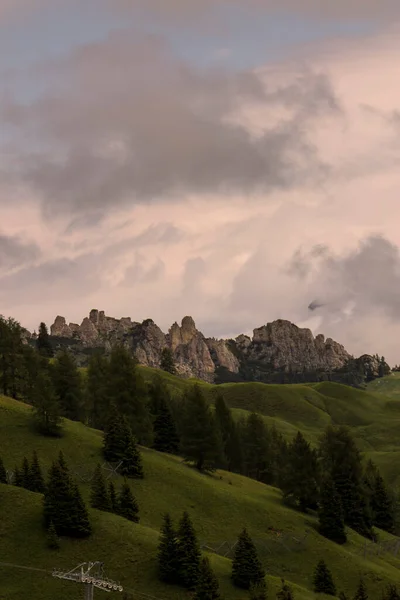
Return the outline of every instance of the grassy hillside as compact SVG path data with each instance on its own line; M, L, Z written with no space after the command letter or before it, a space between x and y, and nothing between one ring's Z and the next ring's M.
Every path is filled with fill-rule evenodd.
M389 553L363 556L364 539L353 533L344 547L339 547L316 534L316 517L301 514L282 505L279 491L243 477L223 472L210 476L201 474L187 466L178 458L143 449L145 480L131 483L141 509L141 524L136 525L114 515L91 511L95 534L87 541L63 541L61 551L47 550L41 523L41 496L10 486L0 485L0 562L30 566L44 571L30 571L0 564L0 593L12 600L25 597L28 589L31 600L69 599L82 597L83 592L77 584L55 580L46 572L53 568L70 569L82 561L103 560L108 576L120 581L127 588L159 598L187 598L182 590L161 585L156 579L156 553L162 514L168 510L176 520L184 509L189 510L201 541L214 549L224 541L233 542L243 526L248 527L250 533L260 545L260 554L268 572L272 598L282 575L295 586L296 598L303 600L314 598L311 582L312 570L322 555L331 567L339 588L352 596L360 575L364 575L372 597L379 597L383 583L391 581L400 584L400 560ZM219 387L231 406L241 410L258 410L287 434L299 427L315 440L327 422L349 422L359 441L375 456L382 455L382 462L397 477L395 464L397 447L393 429L391 442L378 432L386 425L388 429L400 415L384 398L333 384L319 384L311 386L280 386L257 384L229 384ZM30 407L13 400L0 398L0 452L8 469L36 450L46 469L62 448L72 472L82 475L90 473L101 458L101 434L78 423L66 422L65 435L60 439L46 439L35 434L30 427ZM231 565L229 558L209 554L226 598L248 598L231 586L229 577ZM166 375L177 394L189 383ZM281 530L287 547L283 546L269 527ZM211 399L216 392L215 386L203 384ZM303 546L295 543L292 538L301 539L308 533ZM88 484L81 483L83 493L88 496ZM389 539L388 534L382 534L382 539Z

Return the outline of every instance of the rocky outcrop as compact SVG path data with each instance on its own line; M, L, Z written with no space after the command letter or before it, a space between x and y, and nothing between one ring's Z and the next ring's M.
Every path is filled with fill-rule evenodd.
M122 344L131 350L141 364L159 368L163 349L169 346L173 355L178 373L185 377L196 377L211 382L218 378L221 371L238 377L231 380L254 379L267 382L271 373L308 373L337 371L346 365L351 357L342 345L320 334L314 337L310 329L300 328L287 320L277 320L255 329L252 337L241 334L234 340L226 340L207 338L198 330L192 317L186 315L182 320L181 325L175 322L166 334L149 318L141 323L135 322L128 317L118 319L106 316L104 312L93 309L80 325L73 323L67 324L64 317L57 316L51 328L51 336L56 339L64 338L64 343L71 344L75 353L90 353L90 349L101 347L107 352L116 344ZM366 370L374 373L379 371L379 365L374 363L374 358L365 355L362 360Z

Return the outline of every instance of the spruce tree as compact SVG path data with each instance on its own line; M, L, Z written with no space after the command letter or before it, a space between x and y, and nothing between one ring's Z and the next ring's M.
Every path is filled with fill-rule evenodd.
M47 531L47 544L50 549L56 550L60 548L60 542L55 528L53 523L51 522Z
M321 486L318 516L319 516L319 531L321 535L339 544L345 543L347 539L345 528L341 498L337 492L333 481L330 477L326 477L323 481Z
M238 438L237 429L234 422L230 408L226 404L222 394L218 394L215 403L215 419L221 440L222 446L223 462L221 466L226 468L230 471L240 472L242 464L242 458L241 445Z
M200 564L200 568L198 580L195 591L194 600L219 600L220 596L219 589L219 583L212 569L208 557L203 557Z
M160 368L165 371L171 374L176 374L176 370L175 363L171 349L167 347L164 347L161 354Z
M37 429L42 435L49 436L58 436L61 432L61 408L56 396L52 380L49 375L48 369L43 367L38 372L32 384L31 394L29 398L34 410L34 417Z
M194 590L198 582L200 570L200 566L201 554L195 531L191 520L188 513L185 511L180 521L177 534L178 542L179 570L179 579L181 584L186 588L190 590Z
M0 317L0 393L6 396L9 396L15 399L19 397L21 390L21 380L20 375L24 362L24 345L22 339L22 329L19 323L15 319Z
M243 458L243 471L246 476L268 484L272 483L272 465L270 451L270 446L269 431L261 415L255 413L251 413L241 426L241 442Z
M170 515L167 512L164 516L160 534L160 540L158 550L158 568L159 578L162 582L170 584L178 584L180 581L180 570L179 553L177 533L175 532Z
M13 484L18 487L23 487L23 479L20 468L17 466L15 466L14 471L14 473Z
M304 512L309 508L316 508L318 497L318 469L317 454L311 447L302 434L298 432L288 449L286 467L283 471L280 483L284 499L298 507Z
M314 590L317 593L323 593L327 595L336 596L336 588L331 573L323 559L321 559L318 563L315 570L313 578Z
M104 477L100 464L97 464L91 483L91 488L90 501L91 507L100 510L110 512L111 510L111 503L110 498Z
M265 579L255 584L251 584L250 586L249 593L249 600L267 600L267 588L266 584Z
M2 460L0 456L0 483L6 484L8 483L7 478L7 473Z
M37 349L40 354L45 357L50 358L54 356L54 352L51 344L49 335L47 327L45 323L41 322L39 326L39 331L38 336L36 342Z
M200 471L214 470L220 454L220 447L218 442L217 429L213 416L200 388L196 383L186 395L184 399L184 411L181 435L181 453L186 460L195 464L196 468Z
M117 501L117 513L121 516L127 519L136 523L139 523L139 508L136 500L131 491L129 484L126 482L122 485Z
M87 509L80 492L78 485L74 482L72 482L72 496L71 519L71 536L78 538L83 538L87 537L91 534L92 530Z
M106 460L113 463L119 463L122 461L119 471L122 475L131 478L143 478L144 475L140 451L137 447L135 439L129 426L125 418L115 414L109 420L104 434L103 443L103 453Z
M354 600L368 600L368 594L363 579L360 579L360 580L356 593L354 597Z
M281 587L279 591L277 592L276 596L277 600L294 600L294 594L292 588L287 584L283 578L281 580Z
M266 574L258 557L256 549L252 540L246 529L244 529L238 537L238 541L235 547L235 551L232 566L232 580L235 586L248 590L251 584L256 584L263 580Z
M34 450L32 460L30 467L30 473L31 491L39 493L44 493L45 487L44 479L42 473L40 465L36 451Z
M110 399L108 393L108 371L109 367L107 359L103 354L97 352L91 356L88 364L85 391L85 399L86 409L88 417L88 421L91 427L103 430L106 426L111 411L110 406Z
M393 584L389 584L387 588L385 589L382 600L400 600L400 594L398 590L396 585Z
M373 523L375 526L390 533L394 533L394 516L392 504L389 497L388 490L382 477L378 472L374 484L374 488L370 500L370 505L372 513Z
M114 513L118 513L118 504L116 492L114 484L111 480L109 483L108 491L109 489L109 495L111 511Z
M153 418L153 430L154 434L152 447L156 450L172 454L177 454L179 449L179 438L176 425L168 405L170 398L169 390L159 376L150 386L149 393L151 404L151 411Z
M79 421L83 415L83 391L82 378L75 361L72 355L67 350L63 350L56 355L51 371L56 396L59 402L63 415L67 418L72 420Z
M28 490L31 490L30 469L28 460L25 456L22 462L21 471L20 469L22 486L23 487Z

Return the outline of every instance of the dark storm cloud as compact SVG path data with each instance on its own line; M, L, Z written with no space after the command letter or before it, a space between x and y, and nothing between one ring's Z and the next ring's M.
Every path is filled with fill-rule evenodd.
M43 195L46 213L50 216L61 212L88 213L89 217L73 222L70 228L86 226L91 214L96 224L103 213L122 203L161 200L187 193L237 193L264 192L318 182L326 175L326 169L307 137L307 129L314 118L326 112L339 114L338 104L327 78L320 74L304 73L293 82L277 90L265 89L256 75L250 72L226 72L219 69L201 70L178 61L158 37L135 39L133 34L118 32L102 43L93 44L80 49L67 59L56 61L41 68L40 75L46 77L49 85L42 96L30 105L23 105L9 99L0 104L0 120L13 127L15 137L20 134L19 158L13 160L13 172ZM233 110L249 102L274 109L283 105L291 110L287 119L266 127L260 136L254 137L242 126L226 120Z

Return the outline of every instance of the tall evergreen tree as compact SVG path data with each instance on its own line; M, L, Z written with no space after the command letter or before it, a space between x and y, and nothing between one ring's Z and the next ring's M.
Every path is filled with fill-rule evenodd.
M337 491L341 498L345 524L367 538L372 536L372 526L371 517L367 503L367 498L362 481L362 463L361 456L347 428L342 426L338 427L329 426L325 431L320 442L320 451L322 471L332 477Z
M299 431L289 447L288 451L286 467L283 472L280 484L283 493L284 499L305 511L309 508L316 508L318 497L318 471L317 454Z
M91 534L92 530L87 509L80 492L78 485L74 482L72 482L72 502L70 519L71 519L71 536L79 538L83 538L87 537Z
M173 454L177 454L179 450L179 438L176 425L168 406L170 398L169 390L159 376L154 381L150 386L149 393L151 404L151 411L153 418L153 429L154 433L153 440L153 448L159 451Z
M218 394L215 403L215 418L218 430L221 438L223 455L224 460L221 466L226 467L229 471L240 472L242 465L242 457L241 446L234 420L230 409L226 404L222 394Z
M8 483L7 478L7 474L3 461L0 456L0 483L6 484Z
M292 588L286 583L284 579L281 579L281 587L279 591L277 592L276 596L277 600L294 600L294 596Z
M124 476L134 478L143 478L144 475L140 451L137 447L135 439L129 426L125 418L115 413L109 420L104 434L103 445L103 453L106 460L115 463L123 462L118 471Z
M323 593L327 595L336 596L336 587L334 583L332 575L325 562L322 558L318 563L315 570L313 578L314 590L317 593Z
M21 377L23 370L24 358L22 336L22 329L19 323L15 320L11 318L6 319L0 315L0 393L6 396L10 396L13 398L18 398L21 390Z
M158 571L160 580L165 583L172 584L178 584L180 581L180 564L178 542L177 534L174 529L171 516L167 513L164 516L160 534L160 540L158 550Z
M204 557L201 561L200 566L199 576L194 596L194 600L219 600L220 597L218 580L215 575L212 569L208 558Z
M267 588L266 584L265 579L255 584L251 584L250 586L249 593L249 600L267 600Z
M185 459L194 463L196 467L199 471L210 470L214 470L219 458L221 449L219 443L215 421L208 405L199 386L195 384L184 398L184 412L181 435L181 451Z
M58 436L61 432L61 408L55 392L52 380L48 372L45 368L41 368L38 373L32 385L30 400L33 406L34 418L38 431L42 434L48 436Z
M171 349L167 347L164 347L161 354L160 368L165 371L171 374L176 374L176 368L175 363Z
M136 523L139 523L139 508L136 500L132 493L131 489L128 483L124 482L119 493L117 501L117 513L121 516L127 519Z
M43 356L50 358L54 356L54 352L51 344L49 335L47 327L45 323L41 322L39 326L39 331L36 343L37 348L40 354Z
M63 350L57 354L51 370L55 392L62 410L64 416L69 419L77 421L81 419L83 415L83 389L82 378L75 361L72 355L67 350Z
M110 502L111 511L114 513L118 513L118 502L115 488L114 484L111 480L108 487Z
M47 533L47 544L50 549L56 550L60 548L60 541L57 535L57 533L53 523L51 522L48 528Z
M14 471L13 484L18 487L23 487L23 479L20 468L17 466L15 466Z
M258 557L256 549L252 540L246 529L244 529L238 537L238 541L235 547L235 551L232 566L232 580L235 586L248 590L252 584L256 584L263 580L265 576L265 572Z
M198 582L200 571L200 566L201 554L195 531L191 520L188 513L185 511L180 521L177 534L178 542L179 570L179 579L181 584L189 590L194 590Z
M123 346L117 346L112 349L109 363L107 391L110 402L110 406L115 408L121 415L125 416L136 439L142 444L147 445L151 442L152 426L149 409L147 403L147 390L143 378L137 368L137 362Z
M90 499L91 507L99 510L106 511L110 512L112 510L110 498L103 473L100 464L97 464L91 483L91 490Z
M242 434L241 438L243 458L244 475L268 484L272 483L272 465L270 460L269 445L269 431L262 417L258 414L252 412L242 426Z
M387 588L385 589L382 600L400 600L400 594L398 590L396 585L393 584L389 584Z
M354 597L354 600L368 600L368 595L365 584L363 579L360 579L360 580L356 593Z
M40 465L36 451L34 450L32 460L30 467L30 479L31 491L39 493L44 493L45 489L45 484Z
M23 487L28 490L31 490L30 470L29 463L27 457L23 457L21 469L20 471L22 480L22 487Z
M103 430L106 426L109 417L111 412L110 403L110 399L108 393L108 362L106 358L103 354L97 352L90 357L87 371L85 393L85 402L88 421L91 427Z
M364 476L364 485L367 492L369 504L371 511L373 525L390 533L394 532L394 522L395 518L393 502L385 483L376 465L370 459L366 466Z
M321 486L319 508L318 514L319 518L319 532L325 537L339 544L345 543L347 539L345 529L342 505L340 496L337 492L333 480L328 476L323 481Z

